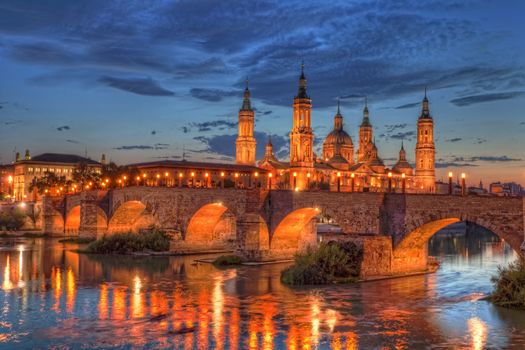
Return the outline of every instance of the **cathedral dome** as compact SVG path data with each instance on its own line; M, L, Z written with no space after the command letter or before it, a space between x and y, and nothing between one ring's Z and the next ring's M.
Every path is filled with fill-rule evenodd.
M342 129L338 130L335 129L328 134L324 142L325 145L331 144L332 145L349 145L349 146L353 145L353 143L351 137L343 130Z

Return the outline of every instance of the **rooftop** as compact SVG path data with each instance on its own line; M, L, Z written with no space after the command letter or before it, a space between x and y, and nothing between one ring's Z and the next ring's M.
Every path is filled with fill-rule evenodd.
M45 153L33 157L29 160L22 159L16 163L32 162L55 163L66 163L73 164L84 163L92 165L100 165L102 164L91 159L76 155L70 154L49 153Z
M149 168L162 167L181 168L204 169L231 170L244 171L249 172L254 171L265 172L265 170L255 166L235 164L222 163L202 162L197 162L182 160L183 161L173 160L162 160L164 161L147 162L141 163L129 164L129 166L140 168Z

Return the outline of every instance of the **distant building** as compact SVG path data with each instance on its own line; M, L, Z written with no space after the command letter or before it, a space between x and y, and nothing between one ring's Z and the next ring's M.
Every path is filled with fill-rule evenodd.
M13 190L14 174L14 166L10 164L8 165L0 165L0 199L7 199L11 198Z
M503 183L499 182L495 182L490 184L489 190L491 194L498 196L523 196L525 192L524 188L521 185L514 182Z
M12 192L13 190L13 196L16 201L31 200L36 200L37 196L36 192L31 192L29 189L33 179L44 176L47 172L54 173L58 176L63 176L68 180L72 179L73 172L78 165L83 163L92 168L98 172L102 172L102 164L96 161L76 155L52 153L45 153L32 158L28 149L23 159L17 154L15 163L13 165L14 171Z

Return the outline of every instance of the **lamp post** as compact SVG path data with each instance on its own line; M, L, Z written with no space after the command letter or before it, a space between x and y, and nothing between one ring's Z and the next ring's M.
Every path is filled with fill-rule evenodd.
M268 190L270 191L272 188L272 180L273 174L270 172L268 175Z
M127 177L125 174L123 177L123 186L126 186L127 178Z
M402 173L402 193L405 193L406 191L406 177L405 173Z
M195 173L193 172L191 172L191 187L194 187L195 186L195 182L193 181L195 181L194 177L195 179Z
M311 175L308 171L307 176L307 190L311 189L310 188L310 181Z
M337 172L337 192L340 192L340 187L341 173L339 172Z
M257 171L254 173L255 180L254 187L257 188L258 186L258 177L259 175Z
M164 177L165 175L165 186L168 187L169 176L169 172L165 172Z
M221 179L221 188L224 189L224 178L225 174L223 171L220 173Z
M179 181L178 183L180 189L182 186L183 177L183 173L181 172L180 171L178 175L179 177Z
M234 175L235 181L235 188L238 188L238 181L239 173L235 173Z
M143 181L144 186L145 186L149 185L147 183L146 177L147 179L147 174L145 173L144 172L142 176L143 178L144 183Z
M141 185L140 184L140 178L141 180L140 176L137 176L136 179L137 186Z
M207 171L205 174L205 187L208 188L209 188L209 175Z
M297 172L293 172L293 185L294 191L297 187Z
M392 172L388 172L388 192L391 193L392 191L392 176L393 176Z
M466 194L466 174L464 173L461 174L462 182L462 196L465 196Z
M453 191L453 186L452 182L453 174L452 172L449 172L448 175L449 180L448 185L448 191L449 195L452 195Z
M354 192L355 188L355 173L351 173L351 192Z

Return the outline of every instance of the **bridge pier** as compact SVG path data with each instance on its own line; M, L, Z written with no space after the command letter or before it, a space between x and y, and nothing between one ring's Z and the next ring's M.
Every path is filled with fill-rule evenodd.
M106 191L85 191L81 193L80 204L80 218L79 237L98 238L107 232L108 226L107 217L103 209L99 205L101 199L106 195Z
M59 199L48 196L44 196L42 202L42 219L43 217L42 230L43 232L52 236L65 236L65 224L63 204L63 199L59 198Z

